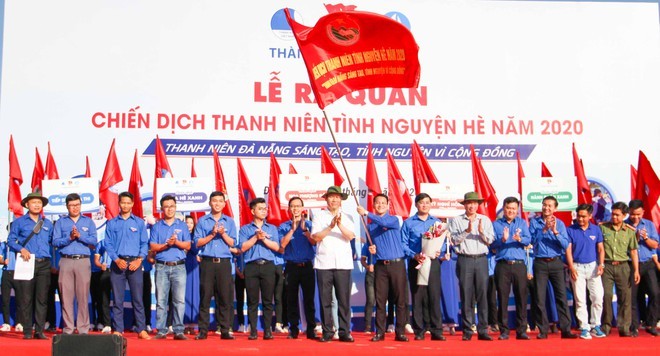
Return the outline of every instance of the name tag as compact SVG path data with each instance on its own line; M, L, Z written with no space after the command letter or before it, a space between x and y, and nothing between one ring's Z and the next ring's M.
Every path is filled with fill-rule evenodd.
M130 227L130 230L133 232L137 232L137 228L134 227Z

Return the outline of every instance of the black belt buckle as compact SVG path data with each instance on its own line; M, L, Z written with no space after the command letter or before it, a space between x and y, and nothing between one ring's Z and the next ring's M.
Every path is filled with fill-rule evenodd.
M267 263L269 261L265 259L258 259L253 261L252 262L258 265L263 265Z
M127 262L131 262L137 259L137 257L133 256L119 256L119 258Z
M211 262L215 264L220 263L222 262L222 258L214 257L210 260L213 261Z
M69 259L77 260L87 258L89 258L89 255L85 255L77 254L75 255L62 255L62 257Z
M383 265L390 265L391 263L391 261L389 260L383 260L381 261Z
M186 261L184 260L181 260L177 261L171 261L165 262L157 261L160 263L166 266L175 266L183 264Z
M42 262L46 261L51 259L49 258L35 258L35 262Z

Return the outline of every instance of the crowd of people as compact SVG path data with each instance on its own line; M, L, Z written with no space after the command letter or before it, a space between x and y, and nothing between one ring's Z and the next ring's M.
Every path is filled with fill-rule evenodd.
M226 203L223 192L210 193L210 212L196 220L189 216L179 220L175 196L165 195L160 200L162 218L149 224L132 214L133 196L127 192L119 194L119 215L107 222L104 238L100 240L93 220L81 213L81 197L74 193L65 198L68 214L53 223L42 215L49 199L32 192L21 201L28 213L12 222L0 261L4 266L2 275L3 331L10 331L10 295L13 288L16 302L15 331L22 331L25 339L48 339L44 332L56 326L54 307L55 289L60 295L63 334L87 334L92 330L120 334L131 328L124 325L124 304L127 285L133 312L133 329L140 339L166 339L171 332L175 340L207 339L211 331L211 301L215 298L215 319L220 340L233 340L235 331L248 333L248 340L258 339L259 304L263 314L263 340L273 339L273 332L287 333L289 339L299 339L301 328L307 340L353 342L351 322L351 290L355 254L351 245L356 238L354 222L341 208L348 195L334 185L323 194L327 207L315 211L310 222L300 197L288 200L289 220L276 227L268 222L267 202L259 197L248 203L254 220L237 230L233 219L222 213ZM645 218L641 200L613 203L610 221L595 225L592 204L578 205L574 223L568 227L555 214L559 204L553 196L543 198L541 214L522 219L519 200L511 196L503 200L501 217L494 221L476 212L483 199L475 192L467 192L461 202L466 212L445 222L430 214L432 198L423 192L415 196L416 213L404 221L389 214L389 198L381 193L373 198L373 212L358 205L357 214L368 223L361 262L365 270L365 332L374 334L370 341L383 341L391 323L396 341L409 342L407 333L422 341L428 333L431 340L444 341L441 264L455 257L460 299L462 339L492 341L494 332L499 340L510 339L510 326L514 326L516 339L529 341L528 298L531 294L531 316L538 330L537 339L546 339L557 325L563 339L604 337L612 333L614 320L620 337L638 336L640 328L657 337L660 264L657 257L659 236L653 223ZM34 264L32 279L13 278L18 265ZM567 291L572 290L578 333L573 333ZM156 326L151 328L152 268L156 294ZM515 302L515 322L509 322L509 295L512 291ZM616 289L618 315L613 315L612 297ZM320 331L316 322L316 289L318 293ZM243 312L244 292L247 297L247 327ZM441 245L432 245L430 239L441 238ZM238 319L238 328L234 331L234 313ZM549 309L556 309L556 316L547 314ZM375 304L375 324L372 317Z

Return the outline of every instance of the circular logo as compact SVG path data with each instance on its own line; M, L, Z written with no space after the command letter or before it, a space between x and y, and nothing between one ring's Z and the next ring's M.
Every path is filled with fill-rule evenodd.
M279 9L272 15L270 25L274 35L283 40L294 40L293 33L286 19L284 9ZM295 21L299 23L303 23L301 15L297 11L293 9L289 9L292 17Z
M394 11L393 11L385 14L385 15L393 20L398 22L400 23L410 30L411 28L410 22L408 18L402 13Z
M328 24L326 28L327 34L330 40L337 44L344 46L349 46L355 44L359 40L360 34L358 23L349 18L337 18Z

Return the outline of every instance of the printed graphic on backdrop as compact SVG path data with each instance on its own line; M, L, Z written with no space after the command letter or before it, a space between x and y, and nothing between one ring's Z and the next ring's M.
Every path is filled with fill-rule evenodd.
M70 178L72 179L42 180L43 194L49 200L48 204L43 209L45 214L68 214L65 199L68 194L75 193L81 195L81 212L95 212L99 210L99 181L95 178Z
M540 212L542 207L542 201L545 196L553 196L557 199L558 203L557 211L574 211L578 204L576 192L577 177L565 177L561 178L551 177L524 177L522 180L522 202L524 211L533 212Z
M209 200L209 195L214 189L214 182L212 178L208 177L197 177L193 178L158 178L156 181L156 197L155 199L157 208L160 212L160 199L166 195L173 195L176 199L178 212L203 211L211 210L208 204Z
M303 200L305 208L322 208L326 207L326 202L322 195L326 192L328 187L334 185L334 176L330 173L320 173L316 174L280 174L280 186L279 190L280 198L280 204L282 208L288 207L288 200L296 196Z
M464 206L458 202L463 199L465 193L474 190L474 186L467 184L455 184L425 183L420 183L420 191L430 195L432 200L430 214L437 217L442 217L446 218L453 217L463 214L465 211Z

